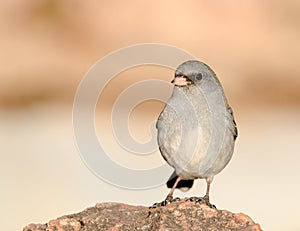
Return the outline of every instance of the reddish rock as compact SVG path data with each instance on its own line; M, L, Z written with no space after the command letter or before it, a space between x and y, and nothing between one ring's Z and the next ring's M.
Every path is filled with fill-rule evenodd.
M117 203L102 203L76 214L63 216L57 219L49 221L47 224L31 224L25 227L22 231L79 231L102 230L139 230L143 231L152 230L194 230L213 231L229 230L252 231L261 231L260 226L253 221L250 217L241 213L235 214L225 210L220 210L210 207L205 204L197 202L192 202L185 199L181 199L165 206L150 209L143 206L134 206Z

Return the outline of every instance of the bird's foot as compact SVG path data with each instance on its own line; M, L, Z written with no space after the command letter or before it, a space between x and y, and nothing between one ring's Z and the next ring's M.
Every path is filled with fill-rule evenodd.
M192 202L205 204L211 208L217 209L215 208L217 207L209 202L209 197L207 195L203 197L193 197L187 198L189 199L187 200Z
M194 197L196 196L188 198L187 199L186 201L189 201L199 203L206 203L203 197Z
M160 207L165 206L175 201L177 201L181 199L177 197L173 199L173 197L169 195L168 195L164 201L156 203L149 207L150 209L155 208L156 208Z

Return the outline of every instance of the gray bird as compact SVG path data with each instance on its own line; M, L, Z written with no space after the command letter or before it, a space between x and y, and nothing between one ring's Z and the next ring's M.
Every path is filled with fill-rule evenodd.
M174 87L172 95L160 115L156 125L158 132L157 138L160 151L167 163L175 169L167 185L172 188L165 201L165 204L171 202L173 198L173 193L175 188L188 187L192 186L194 179L205 179L207 183L206 195L202 199L209 204L209 195L210 185L214 176L224 169L232 157L235 141L237 137L237 129L232 110L228 104L221 85L216 75L210 67L202 62L194 60L183 62L175 72L175 77L172 81Z

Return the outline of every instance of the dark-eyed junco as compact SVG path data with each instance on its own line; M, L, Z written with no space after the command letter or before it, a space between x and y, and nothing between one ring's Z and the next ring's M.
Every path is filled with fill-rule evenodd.
M216 75L210 67L202 62L194 60L183 62L178 68L175 73L175 77L172 82L175 86L172 95L159 117L156 126L158 130L158 143L161 154L164 158L175 170L168 183L172 188L165 201L171 201L174 189L180 187L191 187L194 179L201 178L206 180L207 184L206 195L202 198L209 204L209 189L214 176L224 169L232 157L235 142L237 135L237 129L232 110L228 104L221 85Z

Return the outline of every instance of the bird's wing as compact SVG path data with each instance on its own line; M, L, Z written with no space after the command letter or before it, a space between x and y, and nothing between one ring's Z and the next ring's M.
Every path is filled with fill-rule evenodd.
M231 124L230 125L232 133L234 137L234 139L235 141L238 136L238 132L236 123L234 117L232 109L229 105L227 105L227 109L229 117L230 117L229 120L230 122L231 120Z

